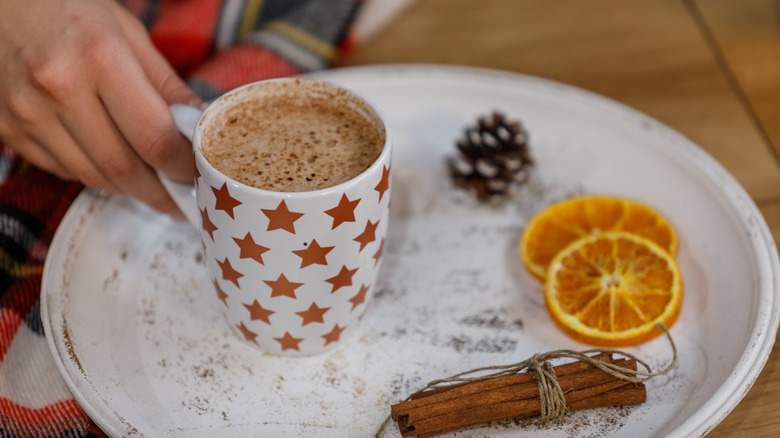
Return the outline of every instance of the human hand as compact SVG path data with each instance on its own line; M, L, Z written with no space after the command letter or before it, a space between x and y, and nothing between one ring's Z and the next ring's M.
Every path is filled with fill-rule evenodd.
M194 102L198 100L154 47L141 23L114 0L3 0L0 22L0 139L34 164L64 179L79 180L85 185L132 196L163 212L174 213L179 211L156 176L155 168L176 179L190 180L193 175L190 144L178 133L169 110L169 104Z

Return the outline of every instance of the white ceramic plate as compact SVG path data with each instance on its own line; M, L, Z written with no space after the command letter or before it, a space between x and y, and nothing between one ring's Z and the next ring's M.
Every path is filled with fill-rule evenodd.
M539 352L562 348L586 349L561 333L545 314L541 286L526 273L516 253L517 240L527 219L551 202L576 194L597 192L627 196L653 205L671 219L679 234L679 261L687 288L681 316L671 331L681 354L674 372L648 382L648 399L642 406L581 411L567 416L562 423L539 428L534 422L496 422L457 433L457 437L584 436L631 437L704 435L729 413L752 385L769 355L778 325L778 262L776 249L765 222L749 196L723 168L694 144L659 122L605 98L575 88L532 77L476 69L429 66L390 66L333 70L316 76L348 86L373 100L390 119L396 141L390 233L379 286L360 330L341 348L321 356L293 360L260 354L233 338L212 302L212 290L203 268L197 234L185 224L176 224L131 200L84 192L71 208L55 236L44 271L42 311L47 337L62 375L88 414L111 436L209 437L213 436L374 437L390 407L430 380L477 367L517 362ZM537 163L532 179L511 202L495 207L466 202L452 187L443 166L463 128L496 108L526 124ZM657 339L630 350L660 369L672 355L667 340ZM381 436L399 436L391 426Z

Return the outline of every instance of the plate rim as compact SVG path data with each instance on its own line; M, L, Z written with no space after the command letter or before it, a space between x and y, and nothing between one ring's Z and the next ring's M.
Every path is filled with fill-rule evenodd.
M481 67L419 63L415 64L389 64L341 67L305 74L325 81L333 79L344 81L352 77L382 78L391 75L405 75L412 76L437 74L452 78L468 78L501 81L501 85L516 86L529 85L558 93L575 96L591 103L598 103L599 109L635 119L635 123L648 123L656 135L661 135L690 157L686 160L693 163L711 179L717 181L733 209L737 204L743 209L735 209L740 222L749 232L749 240L758 264L757 271L770 277L759 276L757 287L760 291L755 311L756 319L748 336L758 348L745 348L731 371L730 377L721 383L711 398L672 431L674 436L705 435L713 429L738 405L755 383L769 358L780 323L780 307L777 302L780 295L780 262L776 244L767 223L756 204L744 188L728 170L700 146L670 126L615 99L572 85L541 77L515 72ZM89 212L84 209L100 198L100 194L91 189L85 189L72 204L54 234L44 264L41 286L40 308L46 339L60 374L80 405L101 428L122 435L106 421L97 422L96 417L103 420L102 412L94 407L82 392L85 388L71 376L56 340L51 323L49 293L53 260L61 241L72 235L72 222L89 217ZM709 409L717 397L726 394L714 409ZM114 412L115 420L128 426L119 413Z
M748 335L759 348L746 348L731 371L733 375L742 377L730 383L728 379L717 389L709 401L705 403L692 415L674 430L681 436L697 435L703 436L716 427L739 403L748 393L764 368L774 345L780 323L780 260L777 246L766 221L755 202L734 175L704 149L680 132L667 124L641 111L610 97L573 85L542 77L523 73L472 66L418 63L420 64L386 64L348 67L321 72L319 77L327 80L329 76L353 75L357 77L384 74L408 75L433 74L490 79L506 84L523 83L549 91L575 96L589 103L598 103L600 110L605 110L614 115L633 118L635 124L645 124L652 128L654 134L662 136L687 156L688 162L694 165L719 185L732 208L738 205L743 208L734 210L745 229L755 231L749 235L754 257L760 265L756 271L770 273L769 284L758 284L761 293L758 297L755 313L760 324L755 324ZM705 415L706 408L715 403L716 395L729 393L709 415ZM743 375L734 372L742 368L747 372ZM693 420L700 416L705 417L697 423Z
M57 368L66 385L79 405L91 419L105 432L110 436L124 436L124 432L110 422L104 420L107 416L104 411L110 411L105 401L95 389L86 382L77 380L71 373L65 361L65 357L70 355L61 349L55 338L58 334L52 326L52 315L49 308L48 282L52 281L50 273L53 268L57 272L62 270L61 265L51 268L50 258L54 259L64 244L58 243L70 237L75 237L81 233L81 227L85 225L82 221L86 219L92 220L98 203L105 203L110 196L91 188L84 188L77 196L63 217L54 234L45 259L41 282L40 307L41 317L46 340ZM87 393L93 394L96 399L102 400L107 406L100 406L107 409L101 410L91 398L87 397ZM112 410L113 417L118 423L128 425L126 421L116 412ZM63 325L67 326L67 320L64 315L59 315ZM80 375L85 381L89 380L85 370ZM71 356L70 360L75 361Z

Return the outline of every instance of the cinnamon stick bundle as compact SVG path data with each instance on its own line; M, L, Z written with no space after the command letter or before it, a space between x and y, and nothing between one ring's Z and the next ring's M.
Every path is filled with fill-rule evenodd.
M537 378L534 370L521 373L437 388L413 394L409 400L391 406L391 417L396 422L403 437L417 436L421 438L432 437L472 425L519 416L533 416L541 414L541 403ZM645 384L629 382L599 369L588 363L579 361L553 367L558 382L563 392L567 410L572 411L606 406L639 404L646 400ZM592 358L636 372L637 364L635 360L613 360L611 354L603 353Z

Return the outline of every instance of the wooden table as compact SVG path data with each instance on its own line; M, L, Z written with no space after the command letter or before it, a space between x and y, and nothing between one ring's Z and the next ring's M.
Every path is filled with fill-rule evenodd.
M644 112L682 132L722 163L743 185L761 209L777 241L780 236L780 0L598 0L582 1L516 0L418 0L396 20L346 60L343 65L420 62L478 66L525 73L561 81L606 95ZM707 437L780 437L780 347L776 346L758 380L736 409Z

